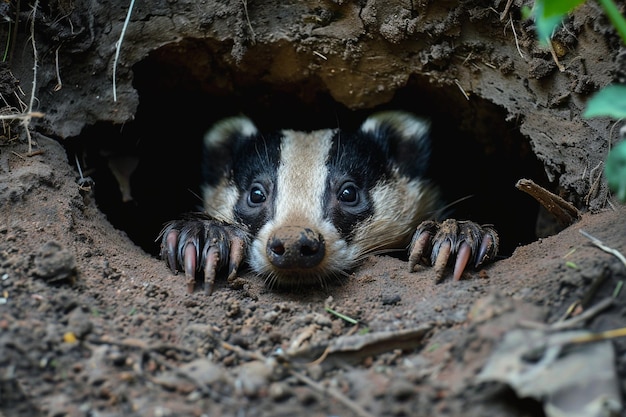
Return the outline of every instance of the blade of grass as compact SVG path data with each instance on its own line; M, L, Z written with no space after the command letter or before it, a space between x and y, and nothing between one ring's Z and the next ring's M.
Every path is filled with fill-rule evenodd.
M597 0L618 32L624 43L626 43L626 20L624 19L615 3L611 0Z

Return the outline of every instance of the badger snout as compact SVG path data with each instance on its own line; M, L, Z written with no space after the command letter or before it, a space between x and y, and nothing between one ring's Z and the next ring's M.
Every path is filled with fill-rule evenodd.
M284 226L275 230L269 237L267 241L266 250L267 256L271 264L278 268L283 269L299 270L313 268L319 265L323 260L325 256L325 243L323 235L307 227L297 226Z

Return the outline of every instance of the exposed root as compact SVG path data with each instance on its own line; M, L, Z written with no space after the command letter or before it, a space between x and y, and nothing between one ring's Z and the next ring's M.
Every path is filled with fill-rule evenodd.
M513 21L511 15L509 20L512 30L514 37L517 50L521 58L524 59L524 56L522 52L519 44L519 40L516 33Z
M118 61L122 42L125 35L132 12L134 5L135 0L130 0L129 8L121 31L119 40L116 44L116 51L113 66L112 85L113 83L113 100L117 102L116 87L116 70Z
M542 187L538 185L531 180L527 179L520 179L516 184L516 188L520 189L533 197L551 214L556 218L559 223L565 226L568 226L580 219L581 215L577 208L557 195L554 194Z

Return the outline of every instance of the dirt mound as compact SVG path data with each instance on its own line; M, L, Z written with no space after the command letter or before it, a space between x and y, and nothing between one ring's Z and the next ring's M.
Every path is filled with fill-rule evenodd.
M584 4L554 37L561 48L556 60L535 42L532 22L521 19L518 1L501 17L505 2L410 2L265 2L261 3L173 2L135 4L117 60L115 46L123 30L128 3L78 1L45 4L36 11L33 27L27 24L31 10L0 9L15 26L1 83L6 113L23 112L33 78L32 29L37 48L36 109L45 115L30 122L34 151L30 153L22 126L6 124L0 149L0 409L6 416L165 415L377 415L540 416L573 404L556 393L576 393L581 403L599 404L579 385L589 381L610 398L603 406L618 408L626 390L626 341L606 334L608 342L588 343L589 335L564 332L571 329L599 332L623 328L626 303L621 287L626 271L618 257L599 248L581 230L601 240L606 247L625 254L626 207L609 201L601 165L618 131L612 120L579 118L588 94L609 83L619 72L619 41L598 8ZM341 284L290 292L269 290L258 277L243 274L230 285L221 279L208 299L201 290L188 295L183 277L172 276L156 253L155 239L162 223L195 206L201 135L219 117L244 111L262 127L310 128L354 125L372 110L398 107L430 117L435 134L435 176L440 175L451 200L476 195L455 205L476 221L496 223L509 248L503 259L459 282L436 283L430 268L409 274L406 262L390 256L372 256ZM513 185L526 176L579 207L583 218L557 234L546 232L538 204ZM546 372L543 362L562 366L562 357L583 365L591 357L611 354L616 359L583 370L560 385L525 392L524 371ZM517 373L494 374L500 345L521 335L521 355L504 356L505 366L520 366ZM124 195L115 176L126 164L135 167ZM598 355L582 345L609 349ZM116 101L111 88L115 66ZM551 333L571 339L555 342Z

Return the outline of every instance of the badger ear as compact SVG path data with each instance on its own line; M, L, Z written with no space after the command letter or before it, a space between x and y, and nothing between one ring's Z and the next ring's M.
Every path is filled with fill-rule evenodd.
M204 137L203 174L203 179L206 185L216 185L228 177L232 171L233 156L242 142L250 139L258 134L258 129L248 117L244 116L237 116L224 119L214 124L207 132Z
M258 129L248 117L244 116L236 116L220 120L214 124L204 137L204 143L206 148L218 147L229 143L238 137L247 137L254 136L258 133Z
M425 119L404 111L384 111L372 115L365 120L360 129L361 133L377 143L387 152L387 156L393 164L399 168L402 174L411 178L423 176L428 166L431 151L430 140L430 123Z

